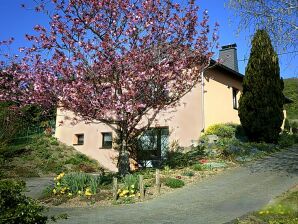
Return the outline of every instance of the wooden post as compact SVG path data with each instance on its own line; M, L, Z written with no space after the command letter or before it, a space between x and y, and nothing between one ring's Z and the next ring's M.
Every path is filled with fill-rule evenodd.
M113 179L113 198L116 202L118 194L118 188L117 179L115 176Z
M144 186L143 175L139 175L139 183L140 197L141 200L144 200L144 195L145 197L144 193L145 194L144 190Z
M160 170L158 169L156 169L156 190L159 195L160 193L161 188L160 175Z

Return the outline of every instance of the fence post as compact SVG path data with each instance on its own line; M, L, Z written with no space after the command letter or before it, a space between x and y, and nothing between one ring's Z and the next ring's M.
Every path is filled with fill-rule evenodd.
M156 190L159 195L160 193L161 188L160 175L160 170L158 169L156 169Z
M113 198L115 202L117 200L118 192L118 188L117 179L115 176L113 179Z
M144 200L144 195L145 197L144 193L145 194L144 190L144 186L143 175L139 175L139 183L140 197L141 200Z

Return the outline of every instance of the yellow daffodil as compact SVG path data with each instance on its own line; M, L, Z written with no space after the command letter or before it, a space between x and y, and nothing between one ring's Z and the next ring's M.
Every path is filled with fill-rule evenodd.
M91 196L92 195L91 190L90 188L86 188L85 193L86 196Z
M68 193L68 196L72 196L72 193Z
M131 184L131 188L134 188L136 186L132 185Z
M53 193L56 194L57 193L56 189L53 189Z

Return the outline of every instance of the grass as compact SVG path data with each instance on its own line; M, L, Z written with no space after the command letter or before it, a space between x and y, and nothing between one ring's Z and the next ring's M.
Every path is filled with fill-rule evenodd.
M72 147L62 144L53 137L42 135L34 135L27 139L20 139L12 144L0 148L0 178L19 177L33 177L54 175L63 172L74 172L78 171L89 172L95 172L103 170L97 162L78 152Z
M298 224L298 185L278 198L272 203L266 206L261 210L245 216L241 218L234 221L233 223L242 224L261 224L265 223L276 224Z

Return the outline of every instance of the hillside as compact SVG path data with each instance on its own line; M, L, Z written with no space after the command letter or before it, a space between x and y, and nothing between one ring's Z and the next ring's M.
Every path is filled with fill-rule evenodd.
M289 120L294 120L298 119L298 78L290 78L284 80L284 95L294 101L293 103L285 105L285 109L287 110L287 116Z
M15 143L0 147L0 178L13 177L31 177L55 175L62 172L66 171L70 172L75 171L94 172L103 171L97 161L91 159L75 150L73 147L67 146L61 143L54 138L44 135L35 135L25 141L13 142Z

